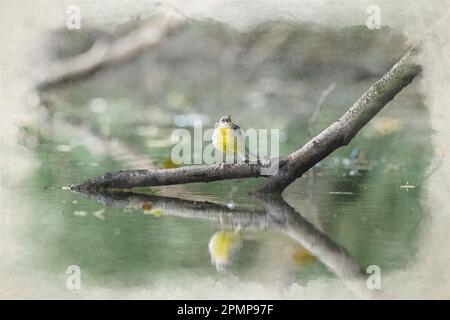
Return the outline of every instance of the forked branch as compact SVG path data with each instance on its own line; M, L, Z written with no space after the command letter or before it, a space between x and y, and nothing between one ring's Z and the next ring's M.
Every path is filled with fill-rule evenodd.
M296 151L286 156L272 160L278 162L279 168L275 174L269 176L257 193L261 194L274 193L280 193L288 186L312 167L338 148L347 145L355 136L374 116L421 72L421 66L414 62L414 57L419 49L419 45L415 45L405 53L403 57L380 79L371 86L349 109L344 115ZM261 176L262 169L264 164L251 164L239 163L237 164L221 164L189 166L173 169L166 169L132 170L109 173L72 186L72 190L130 189L136 187L143 187L182 184L196 182L208 182L221 180L256 177Z

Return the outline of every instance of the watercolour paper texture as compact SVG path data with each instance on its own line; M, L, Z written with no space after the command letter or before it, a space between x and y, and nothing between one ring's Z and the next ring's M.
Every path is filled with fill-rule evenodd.
M446 299L450 297L449 199L450 1L98 1L2 1L0 5L0 135L0 297L4 299L353 299ZM294 152L340 117L414 45L421 46L413 61L423 70L368 122L348 145L334 151L283 190L284 203L268 206L249 194L269 178L262 177L156 186L103 195L74 192L67 187L110 172L139 169L170 170L193 164L174 159L173 149L188 133L187 144L196 139L187 149L203 166L208 152L218 154L210 139L220 118L225 116L224 126L239 125L247 139L254 132L261 142L256 153L274 149L281 157ZM69 73L67 81L58 78L58 72ZM193 138L198 123L202 128L201 135ZM172 30L163 21L177 21Z

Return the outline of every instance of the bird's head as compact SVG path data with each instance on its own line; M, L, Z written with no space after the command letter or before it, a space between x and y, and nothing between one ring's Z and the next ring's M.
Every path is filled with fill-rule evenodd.
M223 116L220 118L218 123L216 123L216 127L224 128L228 128L231 127L232 122L231 119L231 114L228 114L228 116Z

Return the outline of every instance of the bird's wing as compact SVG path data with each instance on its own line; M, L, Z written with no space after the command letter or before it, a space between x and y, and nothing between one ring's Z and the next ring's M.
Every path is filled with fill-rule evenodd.
M244 150L242 150L242 156L246 161L250 160L254 160L259 161L259 156L256 152L256 155L251 152L250 153L249 147L245 142L245 137L243 132L241 128L237 125L233 123L231 126L236 137L241 140L244 146Z
M231 128L233 131L234 136L238 139L238 142L240 146L238 153L242 158L243 159L247 161L249 159L248 154L248 147L245 142L245 137L242 129L237 125L233 123L231 124Z
M232 125L231 123L231 129L233 130L233 134L239 139L244 139L244 135L242 129L237 125L233 123Z
M233 123L231 123L231 129L235 130L239 130L241 128L239 126Z

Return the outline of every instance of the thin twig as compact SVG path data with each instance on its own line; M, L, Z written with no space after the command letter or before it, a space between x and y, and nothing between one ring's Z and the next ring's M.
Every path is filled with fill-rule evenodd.
M334 91L336 87L336 83L332 83L324 90L322 92L317 102L316 107L313 113L309 119L308 122L308 127L310 135L310 139L311 138L315 135L315 127L317 119L321 111L321 109L327 97Z

